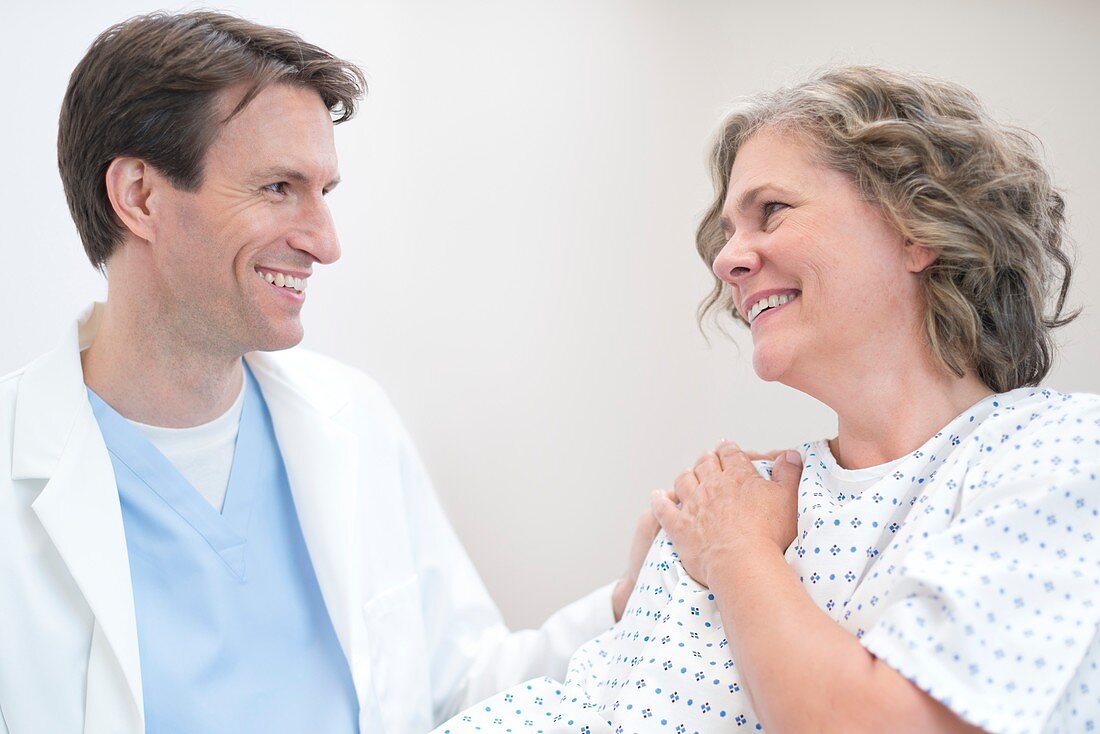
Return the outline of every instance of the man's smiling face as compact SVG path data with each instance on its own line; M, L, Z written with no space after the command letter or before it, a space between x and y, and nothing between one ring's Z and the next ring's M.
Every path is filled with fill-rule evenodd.
M221 354L286 349L298 343L304 334L299 315L305 299L304 289L315 263L328 264L336 261L341 252L324 196L338 183L338 172L331 115L316 90L278 82L264 89L238 114L222 126L205 156L200 187L192 192L166 187L157 203L156 239L153 243L159 317L172 320L173 326ZM233 109L243 90L236 90L223 96L224 109Z

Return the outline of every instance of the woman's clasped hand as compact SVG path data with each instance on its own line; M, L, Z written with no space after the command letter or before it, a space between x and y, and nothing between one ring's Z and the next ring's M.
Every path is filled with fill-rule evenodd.
M681 562L690 576L707 588L711 569L736 561L742 548L771 549L781 556L795 538L797 525L797 493L802 466L801 456L795 451L784 451L777 454L770 470L770 479L761 475L747 454L734 443L723 440L714 451L703 453L693 466L676 477L673 492L654 491L651 499L653 512L676 548Z

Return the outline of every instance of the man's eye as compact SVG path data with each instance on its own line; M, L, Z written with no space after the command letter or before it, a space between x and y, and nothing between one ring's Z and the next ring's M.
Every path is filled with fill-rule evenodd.
M287 182L278 182L264 186L264 189L269 192L282 195L286 193Z

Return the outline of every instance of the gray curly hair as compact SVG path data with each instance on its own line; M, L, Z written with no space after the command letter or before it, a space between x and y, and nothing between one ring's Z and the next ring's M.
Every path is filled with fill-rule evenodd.
M1064 200L1055 189L1032 134L994 122L972 92L959 85L917 74L862 65L829 69L800 84L748 98L737 105L721 124L709 157L716 195L698 228L696 239L698 254L710 266L725 243L720 218L733 162L741 145L763 128L799 135L820 163L850 176L863 198L877 206L904 237L934 250L937 259L923 273L924 329L933 353L947 370L959 377L971 370L996 393L1038 383L1049 372L1054 352L1053 329L1071 322L1079 312L1064 313L1073 265L1064 240ZM699 307L699 318L720 310L743 322L732 302L729 286L716 278L712 291Z

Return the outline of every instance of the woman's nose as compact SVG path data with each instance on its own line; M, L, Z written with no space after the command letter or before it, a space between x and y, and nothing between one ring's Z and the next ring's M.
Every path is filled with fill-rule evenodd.
M717 278L733 285L756 272L760 266L760 258L754 247L747 246L739 236L735 235L729 239L713 261L712 270Z

